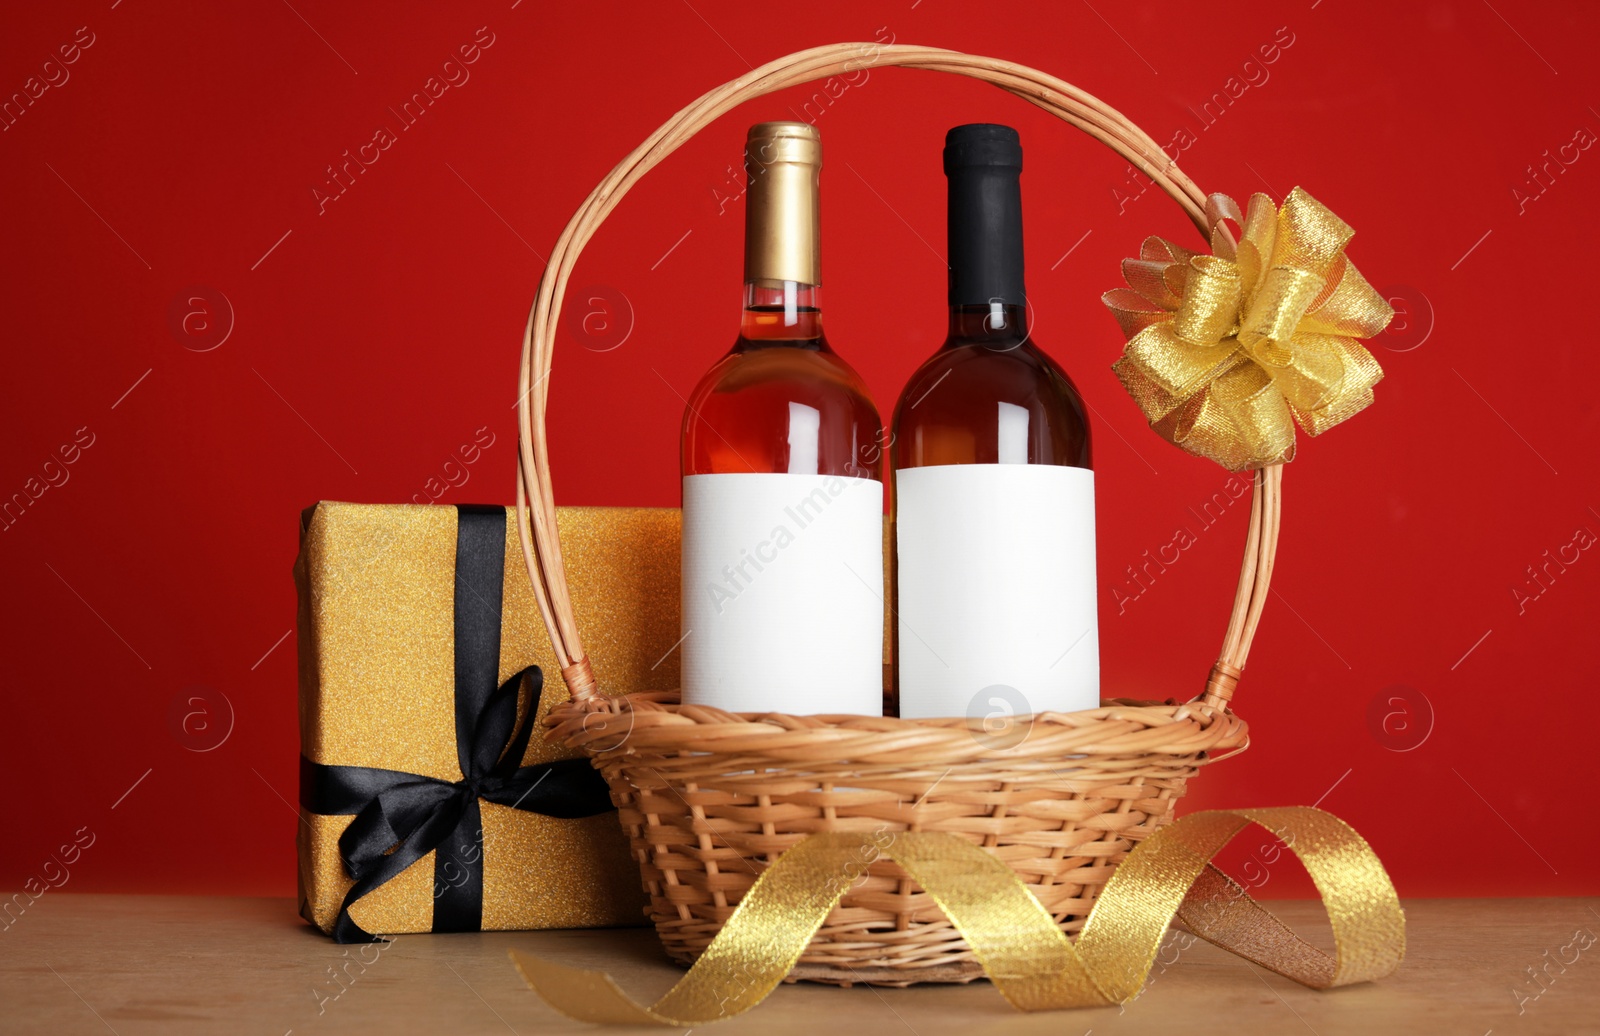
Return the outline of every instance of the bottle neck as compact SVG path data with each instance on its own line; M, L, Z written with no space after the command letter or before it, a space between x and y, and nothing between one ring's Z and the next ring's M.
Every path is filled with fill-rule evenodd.
M946 349L977 345L1000 352L1014 348L1029 340L1026 305L996 303L982 305L951 305Z
M743 310L738 348L784 345L821 346L823 338L819 286L793 281L748 281L745 285Z
M776 124L764 134L753 130L745 155L749 179L746 200L745 297L738 350L784 345L823 349L820 315L819 208L820 146L811 128Z
M1016 165L976 165L947 167L948 207L949 304L952 308L952 327L956 307L1022 307L1025 303L1019 160Z

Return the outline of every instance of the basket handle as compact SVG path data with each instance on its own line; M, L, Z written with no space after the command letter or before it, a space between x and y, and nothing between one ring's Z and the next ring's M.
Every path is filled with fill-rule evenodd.
M697 132L739 104L791 86L874 67L901 66L963 75L997 85L1077 127L1139 168L1180 205L1208 242L1210 229L1203 211L1205 196L1148 135L1112 107L1075 86L1031 68L997 59L922 46L845 42L786 55L710 91L679 111L612 169L574 214L554 246L525 329L519 379L519 459L516 502L519 534L533 589L572 700L582 702L600 695L577 628L557 531L548 453L546 414L554 341L569 276L588 240L636 182ZM1242 570L1223 647L1199 700L1220 709L1231 699L1265 603L1278 536L1282 465L1257 470Z

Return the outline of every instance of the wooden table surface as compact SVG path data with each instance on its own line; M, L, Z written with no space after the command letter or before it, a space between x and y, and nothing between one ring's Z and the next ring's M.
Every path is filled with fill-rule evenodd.
M76 895L50 892L0 933L0 1032L145 1034L150 1033L518 1033L605 1032L557 1015L526 988L506 957L511 947L583 967L607 969L632 996L654 1000L682 973L664 960L649 929L401 936L364 970L353 965L342 987L328 970L356 958L356 948L336 946L298 920L288 899ZM1024 1015L1011 1009L988 984L888 989L784 985L753 1012L714 1027L721 1034L856 1033L983 1036L990 1033L1112 1036L1257 1033L1481 1035L1600 1033L1600 899L1408 901L1408 957L1398 974L1380 983L1315 992L1180 935L1172 936L1143 994L1125 1007ZM1328 944L1328 928L1316 902L1271 903L1277 913L1313 941Z

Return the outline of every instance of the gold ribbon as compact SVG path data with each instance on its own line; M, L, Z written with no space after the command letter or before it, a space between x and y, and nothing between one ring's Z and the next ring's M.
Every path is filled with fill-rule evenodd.
M1102 295L1128 340L1123 355L1112 367L1158 434L1186 450L1237 471L1292 460L1295 447L1295 423L1313 437L1349 418L1373 402L1372 388L1383 376L1378 363L1358 340L1380 334L1394 314L1391 306L1343 255L1354 230L1297 186L1279 211L1265 194L1254 194L1244 215L1232 198L1219 194L1210 196L1204 209L1211 228L1212 255L1197 254L1154 235L1144 241L1138 257L1122 262L1126 286ZM1243 227L1243 238L1236 243L1227 222Z
M724 1019L753 1008L788 975L850 883L846 876L874 851L896 862L935 899L976 955L993 984L1017 1009L1033 1010L1124 1004L1141 989L1174 916L1202 938L1312 988L1323 989L1387 976L1396 969L1404 952L1404 918L1395 890L1372 849L1353 829L1332 815L1309 806L1198 812L1174 822L1135 847L1107 882L1074 945L1008 866L987 852L950 833L899 833L884 847L879 836L854 831L813 834L787 851L758 879L695 965L669 992L647 1009L631 999L603 972L573 968L512 951L511 958L531 987L553 1007L572 1018L589 1022L690 1027ZM1331 919L1336 953L1332 957L1299 939L1208 861L1251 822L1269 829L1287 844L1310 872Z

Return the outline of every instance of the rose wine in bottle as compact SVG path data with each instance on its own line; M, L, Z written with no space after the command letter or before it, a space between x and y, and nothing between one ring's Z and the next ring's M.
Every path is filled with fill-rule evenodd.
M747 191L744 307L739 335L731 350L708 370L687 401L683 425L682 656L683 701L737 712L881 715L883 691L883 542L882 423L861 379L824 339L820 310L818 189L821 158L819 133L805 123L776 122L752 126L746 144Z
M906 718L966 716L974 720L1099 706L1094 514L1090 432L1080 396L1065 372L1030 338L1024 289L1020 183L1022 153L1015 129L979 123L950 130L943 154L948 187L949 331L944 345L915 372L900 397L894 416L891 452L895 473L896 599L898 618L895 641L900 715Z

